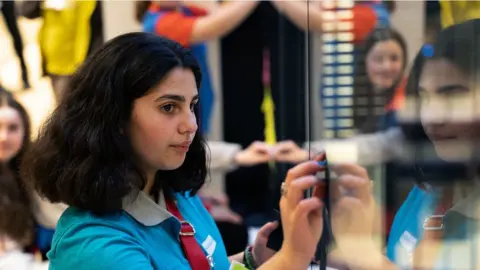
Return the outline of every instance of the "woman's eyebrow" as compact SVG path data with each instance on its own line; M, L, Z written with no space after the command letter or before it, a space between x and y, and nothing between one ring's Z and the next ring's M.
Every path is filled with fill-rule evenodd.
M463 85L459 84L452 84L448 85L445 85L437 88L436 92L442 94L447 94L453 91L468 91L469 89L469 88Z

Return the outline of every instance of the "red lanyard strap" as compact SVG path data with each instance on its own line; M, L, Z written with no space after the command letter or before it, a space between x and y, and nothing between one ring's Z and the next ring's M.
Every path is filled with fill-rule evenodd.
M194 237L196 232L193 226L189 222L184 220L180 212L175 203L171 200L166 200L166 206L168 211L178 219L181 223L181 227L179 235L181 246L183 250L184 254L190 265L193 270L210 270L210 265L204 252Z

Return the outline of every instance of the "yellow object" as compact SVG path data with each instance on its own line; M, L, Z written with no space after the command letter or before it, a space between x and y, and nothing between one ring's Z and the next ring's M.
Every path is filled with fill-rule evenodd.
M276 137L275 122L275 107L271 93L271 91L269 88L265 88L264 93L264 98L261 107L263 114L264 112L265 126L264 132L265 138L265 142L270 145L275 145L277 141ZM270 168L273 169L275 165L274 160L269 163Z
M262 112L264 113L265 121L265 142L271 145L277 144L276 143L275 120L274 110L275 110L274 104L270 89L266 88L264 91L264 98L262 104Z
M480 18L480 1L453 0L440 0L441 14L441 22L443 28L466 21L472 19Z
M97 1L66 0L69 2L60 8L42 6L43 24L39 32L39 42L40 48L45 64L46 71L50 74L67 76L73 74L81 63L85 60L89 48L91 36L91 30L90 19L95 9Z

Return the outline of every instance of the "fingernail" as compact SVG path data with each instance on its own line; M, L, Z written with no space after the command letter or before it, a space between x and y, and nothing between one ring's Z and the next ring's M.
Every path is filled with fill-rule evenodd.
M317 164L320 166L327 166L328 164L326 160L322 161L317 161Z

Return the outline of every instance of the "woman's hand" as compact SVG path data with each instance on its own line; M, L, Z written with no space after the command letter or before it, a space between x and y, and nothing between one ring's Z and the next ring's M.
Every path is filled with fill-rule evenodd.
M362 167L352 164L338 164L330 166L331 171L335 173L337 178L330 183L331 204L332 206L331 212L332 228L337 247L335 255L352 267L366 264L372 266L384 262L384 258L379 250L375 246L372 236L374 229L375 218L377 217L377 209L372 192L373 183L369 178L366 170Z
M283 141L278 143L277 143L274 148L275 154L275 160L281 162L287 162L296 164L308 160L308 152L298 146L295 142L291 141Z
M270 235L278 226L278 222L269 222L261 228L258 232L253 246L252 255L257 267L261 265L269 259L275 254L275 251L268 248L267 243Z
M283 192L280 202L281 217L284 237L284 241L281 249L279 253L283 257L296 269L307 269L314 255L323 230L323 217L322 219L323 204L318 197L304 198L304 193L307 189L323 185L317 178L315 174L322 169L315 161L311 161L300 164L289 170L282 188Z
M251 144L246 148L236 154L234 160L237 165L242 166L251 166L263 163L269 162L272 158L272 147L266 143L257 141Z

